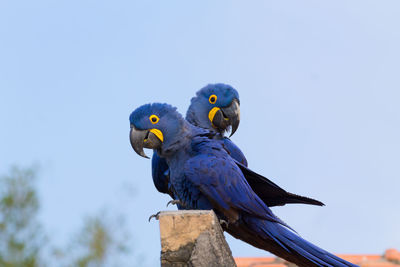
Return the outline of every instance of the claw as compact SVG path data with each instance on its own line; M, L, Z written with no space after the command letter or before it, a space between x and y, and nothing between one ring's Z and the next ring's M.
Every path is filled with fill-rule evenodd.
M184 206L182 202L179 200L172 200L168 202L166 206L168 207L170 204L174 205L178 204L182 206Z
M229 225L229 223L222 219L219 220L220 225L225 225L226 227L227 229Z
M148 220L150 222L152 218L155 218L157 221L159 218L159 216L160 212L157 212L157 213L150 216Z

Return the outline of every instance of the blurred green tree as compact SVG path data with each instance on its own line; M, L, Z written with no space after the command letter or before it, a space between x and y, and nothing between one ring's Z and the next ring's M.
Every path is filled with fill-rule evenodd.
M11 267L63 266L91 267L110 266L130 266L128 252L131 253L131 245L129 235L124 223L124 215L109 214L105 209L97 215L89 216L83 220L83 224L64 248L55 248L45 236L45 232L42 225L37 217L40 206L36 186L36 178L37 168L29 168L23 169L13 166L8 174L0 177L0 267Z
M55 254L61 266L93 267L108 266L130 266L127 261L129 257L123 257L128 255L131 251L131 247L129 234L125 229L123 216L112 217L108 216L106 211L103 211L97 215L91 216L85 219L81 228L77 231L68 245L67 248L55 251Z
M44 236L40 223L38 222L37 215L39 208L39 202L35 188L36 172L35 168L21 169L17 167L12 167L9 174L0 177L0 266L24 266L28 267L43 266L41 258L41 251L47 241Z

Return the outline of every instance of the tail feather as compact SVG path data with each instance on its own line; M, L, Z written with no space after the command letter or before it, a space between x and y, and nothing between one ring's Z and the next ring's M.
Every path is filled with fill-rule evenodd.
M279 206L290 204L307 204L311 205L324 206L322 202L308 197L302 196L288 192L280 187L276 184L267 178L255 172L238 162L236 162L246 179L249 184L253 190L268 207Z
M300 237L298 234L293 232L284 226L277 223L252 217L242 217L242 219L233 225L230 224L226 230L232 235L254 246L268 251L278 256L298 265L307 267L314 266L341 267L353 267L357 266L338 257L322 249Z

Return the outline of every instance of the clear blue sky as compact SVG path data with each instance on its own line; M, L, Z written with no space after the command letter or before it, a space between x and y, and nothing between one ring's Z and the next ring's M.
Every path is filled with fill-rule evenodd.
M4 173L13 163L25 165L40 162L40 192L43 203L41 217L53 237L61 242L80 224L81 217L105 206L115 207L128 216L130 229L140 252L146 256L148 265L157 264L159 256L158 222L146 222L149 215L164 208L168 198L155 191L150 174L150 161L139 157L131 149L128 138L130 112L141 104L152 102L168 102L184 113L194 92L208 83L225 82L237 88L241 97L242 122L233 139L246 154L251 168L270 178L289 191L314 197L326 203L326 207L295 206L274 208L275 212L305 238L332 252L349 253L382 253L388 247L400 247L400 192L400 141L400 30L400 1L109 1L0 1L0 172ZM234 256L260 256L268 254L228 237ZM253 142L255 137L263 143Z

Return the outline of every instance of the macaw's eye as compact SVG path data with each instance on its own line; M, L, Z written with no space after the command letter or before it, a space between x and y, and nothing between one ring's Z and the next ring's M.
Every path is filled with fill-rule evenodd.
M215 104L217 100L217 96L213 94L214 95L212 95L209 97L209 101L211 104Z
M153 114L153 116L152 114L149 118L152 124L157 124L159 121L159 117Z

